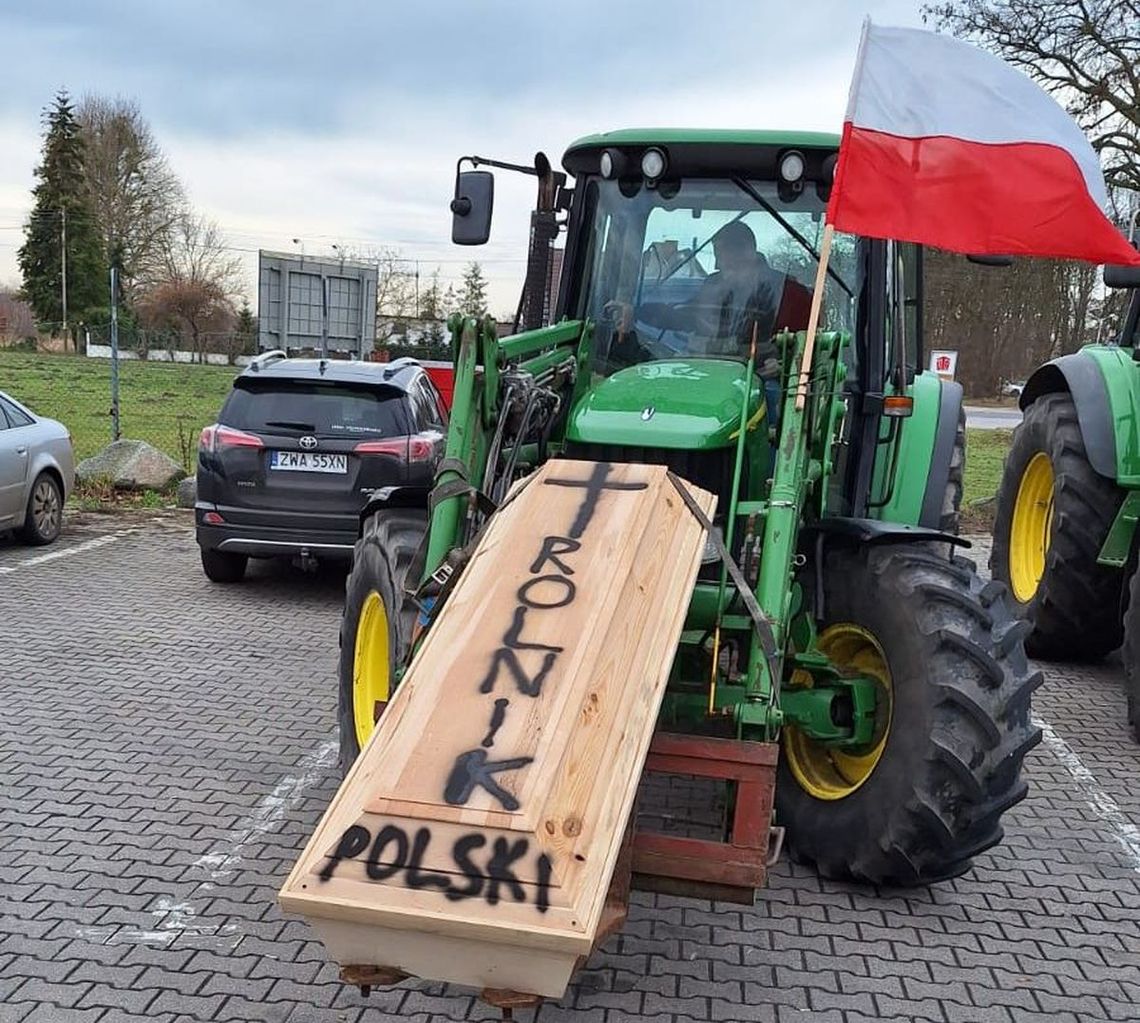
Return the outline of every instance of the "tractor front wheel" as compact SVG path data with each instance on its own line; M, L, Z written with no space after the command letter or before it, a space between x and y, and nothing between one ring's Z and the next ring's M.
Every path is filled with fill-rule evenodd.
M784 729L776 797L778 822L786 826L792 855L830 877L901 886L920 885L959 875L971 867L972 858L1002 839L1001 815L1026 795L1021 761L1041 736L1030 720L1030 695L1042 676L1029 670L1021 641L1028 627L1014 620L1002 584L983 584L969 561L947 558L940 549L909 546L830 552L825 573L824 615L818 645L839 667L873 680L878 694L878 711L872 736L864 748L846 749L815 742L791 726Z
M1031 404L1014 434L1004 466L997 499L990 566L993 576L1008 585L1020 614L1034 626L1025 643L1030 655L1047 659L1095 659L1105 655L1121 643L1121 600L1124 577L1120 569L1097 565L1097 558L1124 497L1114 480L1099 475L1089 463L1072 397L1067 393L1046 393Z
M356 543L352 568L346 583L346 597L340 633L338 720L341 770L346 773L374 730L378 718L393 693L395 673L404 660L411 638L417 608L404 589L408 570L427 527L427 513L417 509L382 509L366 518L361 537Z

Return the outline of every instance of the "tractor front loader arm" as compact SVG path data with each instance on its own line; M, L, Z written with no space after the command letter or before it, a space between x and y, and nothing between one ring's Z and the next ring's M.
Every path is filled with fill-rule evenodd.
M774 735L785 717L779 706L780 679L796 593L794 578L799 536L806 509L817 519L822 513L827 481L833 469L833 450L842 419L841 386L847 370L840 357L845 338L841 334L821 333L818 337L802 404L798 402L799 367L804 357L806 335L784 333L779 339L786 353L784 379L787 383L781 414L775 465L768 500L755 509L748 501L737 512L760 513L765 519L756 600L770 623L780 655L774 661L767 659L757 643L751 645L747 675L747 699L735 707L738 726L759 728L768 736Z
M449 552L464 545L473 535L474 518L487 512L486 491L508 444L513 441L512 455L507 466L507 476L518 474L526 467L533 467L541 452L527 441L526 431L538 426L533 410L537 391L549 399L579 385L588 357L588 345L592 332L584 321L568 321L498 340L493 319L453 316L449 323L455 367L454 390L446 449L429 499L430 521L423 579L432 575L444 562Z

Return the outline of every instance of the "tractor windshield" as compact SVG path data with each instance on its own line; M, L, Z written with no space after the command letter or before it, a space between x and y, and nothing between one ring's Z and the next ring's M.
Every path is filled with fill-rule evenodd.
M597 323L595 372L606 374L633 363L678 357L746 358L753 331L757 335L759 365L775 356L772 334L783 329L806 329L823 225L824 204L812 187L784 199L774 181L691 178L647 188L642 183L592 178L587 184L589 238L576 313ZM836 235L820 325L825 329L851 331L854 319L855 239Z

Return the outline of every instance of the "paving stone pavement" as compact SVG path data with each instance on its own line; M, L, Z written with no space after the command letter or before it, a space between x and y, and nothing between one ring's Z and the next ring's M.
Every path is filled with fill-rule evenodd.
M193 537L182 518L73 530L48 552L0 544L0 1023L171 1021L361 1021L495 1018L467 993L411 982L366 998L343 986L305 925L279 913L275 892L335 789L334 730L336 634L343 581L335 572L309 577L284 567L258 566L242 587L211 587L200 573ZM542 1006L539 1022L616 1023L631 1019L856 1022L874 1019L993 1023L1140 1019L1140 749L1126 735L1119 664L1111 662L1092 668L1051 667L1034 707L1051 732L1029 759L1030 797L1007 816L1007 841L979 859L971 875L919 892L891 892L820 881L812 872L784 863L752 908L636 894L627 927L592 958L562 1003Z

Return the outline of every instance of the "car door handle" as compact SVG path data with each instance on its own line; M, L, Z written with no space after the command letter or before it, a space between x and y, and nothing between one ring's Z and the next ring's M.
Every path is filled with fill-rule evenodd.
M27 453L27 446L16 447L16 454L20 456L25 456Z

